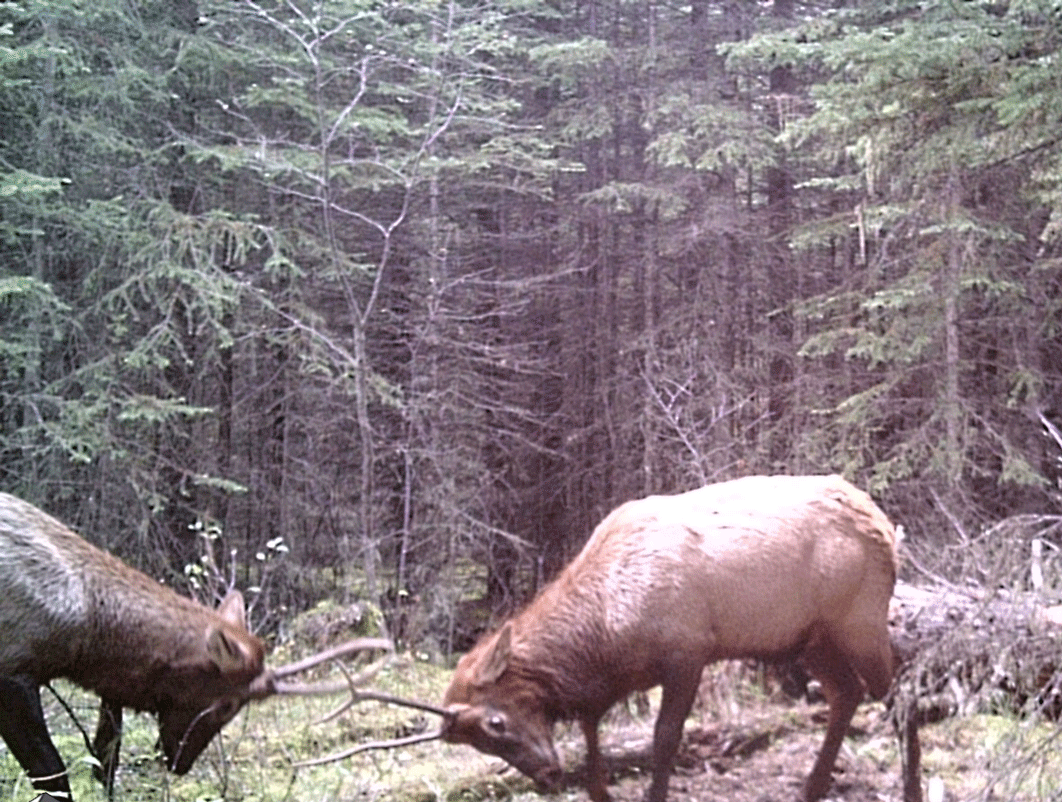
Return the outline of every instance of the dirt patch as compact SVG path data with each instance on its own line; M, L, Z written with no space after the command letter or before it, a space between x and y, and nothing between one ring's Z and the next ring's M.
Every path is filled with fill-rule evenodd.
M669 802L764 802L797 799L823 739L825 728L825 708L795 706L746 715L740 723L688 723L669 788ZM834 786L828 799L852 802L895 800L902 799L899 763L894 735L880 705L868 706L857 715L836 765ZM603 747L611 776L610 793L615 802L641 802L650 775L652 719L610 727L603 735ZM569 774L566 791L585 795L581 766ZM564 738L564 745L575 760L582 760L582 744L573 736Z

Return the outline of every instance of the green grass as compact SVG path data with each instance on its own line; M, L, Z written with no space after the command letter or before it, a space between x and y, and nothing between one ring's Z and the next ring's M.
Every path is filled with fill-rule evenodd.
M1020 720L1011 715L991 714L975 714L950 718L922 728L923 775L926 782L932 777L940 778L954 798L976 800L986 799L1039 801L1058 800L1062 771L1062 750L1059 742L1062 736L1057 723L1038 720Z
M152 716L127 713L116 799L136 801L209 802L216 800L256 802L306 802L353 800L357 802L483 802L487 800L540 801L529 781L511 770L499 775L503 763L465 746L452 746L436 741L393 750L368 752L319 767L295 767L296 762L341 751L358 744L438 727L436 716L373 702L361 702L335 720L318 724L343 698L288 698L275 698L252 704L223 730L184 778L165 772L155 750L158 729ZM1036 802L1056 799L1062 771L1061 731L1055 723L1027 722L1008 715L978 714L952 718L922 728L924 784L934 777L944 781L951 800L1003 799ZM73 792L77 802L105 802L106 796L93 779L82 737L68 715L45 689L42 694L53 739L70 768ZM812 729L816 746L821 736L821 725L780 705L758 698L755 684L727 674L727 691L740 697L735 719L720 722L714 711L728 706L715 699L709 712L695 712L688 726L737 726L757 712L787 722L788 730ZM373 688L405 697L438 702L452 673L448 668L404 658L378 675L372 683ZM0 802L26 802L36 796L16 762L0 745ZM879 724L877 737L849 744L898 777L899 763L889 727ZM58 687L86 731L95 727L97 699L68 685ZM584 752L576 728L559 728L561 751L571 761L581 761ZM649 733L653 716L634 718L622 711L605 722L608 730L630 725ZM557 798L570 802L587 799L584 791L570 786Z

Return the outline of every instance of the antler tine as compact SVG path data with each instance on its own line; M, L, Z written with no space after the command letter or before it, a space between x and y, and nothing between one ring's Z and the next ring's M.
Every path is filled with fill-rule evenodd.
M336 708L314 723L317 724L325 723L337 717L351 708L357 702L369 700L422 710L447 718L452 715L446 709L424 702L406 699L382 692L373 690L359 690L356 686L367 678L368 671L362 673L355 677L351 676L344 666L340 663L339 668L346 678L350 697Z
M344 676L347 682L347 687L351 694L350 698L322 718L315 722L315 724L325 723L336 718L350 708L356 703L357 686L367 678L366 674L372 675L367 671L364 671L356 677L352 677L346 667L339 663L339 669ZM373 670L372 674L377 673Z
M429 703L406 699L379 691L358 689L357 685L369 679L391 661L389 657L378 661L355 676L341 663L336 664L346 679L346 683L320 683L314 684L284 683L277 680L334 659L356 652L374 649L386 649L393 652L393 645L389 640L362 638L319 653L303 660L280 667L272 672L270 687L273 692L279 694L301 694L330 693L346 690L350 693L349 699L316 723L322 723L335 718L360 701L370 700L412 708L439 715L448 721L453 718L453 712ZM339 761L364 751L399 747L439 739L443 734L443 729L434 732L381 741L368 742L328 756L293 763L294 767L308 767Z
M377 701L420 710L438 715L445 719L450 717L451 713L445 709L428 703L405 699L377 691L355 691L351 691L351 697L338 707L316 722L318 724L327 722L337 717L351 708L356 703L362 701Z
M301 660L275 668L272 672L274 679L282 679L317 666L323 663L363 651L377 650L394 651L394 645L390 640L381 638L358 638L322 651Z
M310 683L296 683L274 682L274 692L280 695L322 695L343 692L367 681L377 674L381 669L392 662L392 656L388 656L367 667L352 678L343 663L336 664L346 678L344 682Z
M296 762L292 765L299 768L322 765L342 760L361 752L376 749L394 748L438 739L442 737L442 730L432 732L381 741L375 741L364 743L343 751L322 757Z
M446 709L429 703L406 699L377 691L365 690L367 691L355 691L357 701L372 700L420 710L438 715L446 719L453 718L453 713Z

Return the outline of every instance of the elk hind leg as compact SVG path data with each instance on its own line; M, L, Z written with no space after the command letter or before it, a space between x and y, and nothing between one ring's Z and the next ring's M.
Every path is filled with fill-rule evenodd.
M889 692L897 666L898 660L884 616L870 624L853 625L849 624L835 640L841 645L850 665L862 679L871 697L875 699L882 699Z
M856 710L864 694L863 684L844 653L828 638L822 638L809 646L803 657L803 662L809 671L820 683L829 707L827 731L822 746L804 787L804 802L815 802L825 796L831 786L833 768L845 735Z

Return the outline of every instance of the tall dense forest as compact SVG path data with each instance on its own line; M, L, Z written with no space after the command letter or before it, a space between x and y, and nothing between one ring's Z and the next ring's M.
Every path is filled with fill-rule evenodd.
M1005 518L1062 515L1062 7L1057 0L689 0L402 0L28 0L0 6L0 488L32 501L154 576L205 595L212 581L250 587L260 628L325 598L376 605L392 633L410 643L455 649L468 609L518 605L580 548L596 522L617 502L753 473L840 472L873 493L918 549L960 543Z

